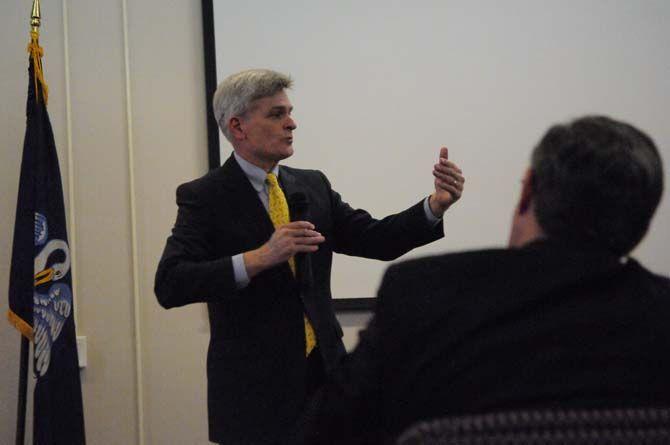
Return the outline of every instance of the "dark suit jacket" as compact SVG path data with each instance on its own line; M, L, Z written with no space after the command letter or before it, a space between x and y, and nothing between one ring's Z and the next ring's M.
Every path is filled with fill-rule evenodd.
M315 330L326 370L331 369L344 353L341 328L335 317L331 304L330 275L333 252L385 260L391 260L418 246L443 237L442 224L429 224L420 203L398 214L376 221L365 211L353 209L341 199L321 172L280 166L279 178L287 199L297 192L305 193L309 204L310 220L326 240L311 257L312 285L294 278L287 263L262 272L251 280L248 287L236 290L231 256L258 248L270 238L274 230L272 223L256 192L232 155L223 166L198 179L177 188L178 217L168 240L156 274L155 292L161 305L167 308L198 302L208 303L211 335L207 360L209 431L211 441L229 444L257 444L274 443L294 422L304 404L305 358L303 311L307 313ZM298 278L304 276L305 262L298 256Z
M670 280L650 273L632 259L623 264L618 258L599 251L574 248L557 242L539 241L521 249L476 251L414 260L389 267L380 287L376 312L354 352L344 360L305 412L296 442L326 444L389 443L414 421L443 416L537 407L613 407L670 404Z

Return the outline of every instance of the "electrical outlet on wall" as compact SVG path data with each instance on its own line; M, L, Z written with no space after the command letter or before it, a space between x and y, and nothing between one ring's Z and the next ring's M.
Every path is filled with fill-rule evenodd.
M76 339L78 358L78 364L80 369L87 366L87 336L77 336Z

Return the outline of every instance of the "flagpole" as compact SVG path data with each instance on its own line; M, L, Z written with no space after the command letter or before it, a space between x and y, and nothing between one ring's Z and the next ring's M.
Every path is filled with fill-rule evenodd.
M29 357L30 340L22 333L21 338L20 363L19 378L19 389L17 407L16 445L24 445L25 441L26 414L27 408L27 381ZM38 33L41 22L40 4L38 0L34 0L32 7L30 24L32 33Z
M29 341L25 336L21 335L20 369L19 380L19 392L17 408L16 444L17 445L24 445L26 414L27 386L27 378L29 355Z

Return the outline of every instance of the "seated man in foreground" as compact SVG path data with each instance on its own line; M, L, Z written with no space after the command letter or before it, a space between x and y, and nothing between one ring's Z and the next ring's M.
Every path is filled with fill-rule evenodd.
M604 117L587 117L549 129L534 151L512 222L509 248L466 252L413 260L389 267L379 290L377 308L358 345L315 396L300 425L298 442L325 444L390 443L415 421L450 415L533 408L569 407L575 408L655 406L670 405L670 279L653 274L627 255L644 236L663 192L663 171L658 151L649 137L630 125Z

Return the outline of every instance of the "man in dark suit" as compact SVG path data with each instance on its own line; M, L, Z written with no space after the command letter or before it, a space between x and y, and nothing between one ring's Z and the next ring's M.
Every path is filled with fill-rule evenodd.
M483 250L417 259L389 267L383 279L374 316L361 335L358 346L331 375L307 408L295 443L333 444L390 443L413 422L449 415L544 407L624 407L670 405L670 279L652 273L627 256L644 236L663 191L663 173L660 157L651 139L633 126L604 117L588 117L551 128L533 151L531 165L524 178L520 199L512 221L509 249Z
M442 215L461 196L464 180L459 168L447 159L447 150L442 148L438 164L434 166L435 190L429 197L404 211L377 221L364 211L350 208L332 188L323 172L278 166L280 161L292 156L295 122L291 116L292 106L285 90L291 86L290 78L271 70L249 70L229 77L220 84L212 102L219 126L235 150L222 167L177 188L178 217L156 272L155 292L161 305L168 308L201 302L208 304L211 335L207 361L209 429L210 440L226 444L266 444L284 442L284 436L301 411L305 401L344 354L341 329L331 306L330 275L333 252L388 261L443 236Z

